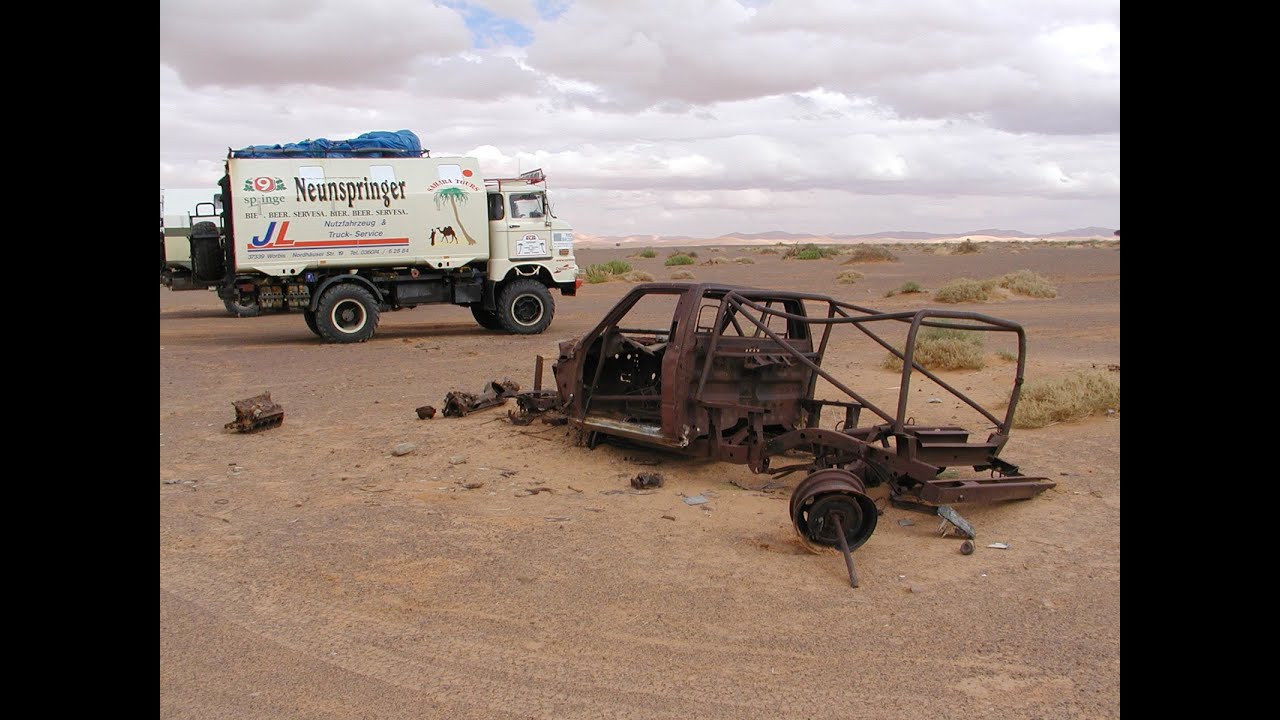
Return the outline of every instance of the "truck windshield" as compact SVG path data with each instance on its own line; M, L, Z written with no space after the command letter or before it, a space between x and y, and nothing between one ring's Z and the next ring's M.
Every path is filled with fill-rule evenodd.
M523 193L510 195L511 214L512 218L543 218L545 213L542 193Z

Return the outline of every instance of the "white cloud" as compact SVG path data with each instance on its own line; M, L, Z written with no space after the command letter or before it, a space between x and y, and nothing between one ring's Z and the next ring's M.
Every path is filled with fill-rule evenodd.
M644 3L580 0L553 14L531 0L470 0L470 4L528 27L534 40L528 47L475 47L458 9L409 0L371 0L356 7L331 0L275 2L264 8L239 0L213 7L184 0L166 0L161 9L161 186L206 186L220 174L227 147L354 136L372 130L412 129L435 154L474 154L490 176L544 167L560 213L588 234L643 232L709 235L767 230L858 233L890 228L944 232L996 226L1039 232L1119 222L1119 22L1117 0L957 3L942 0L735 2L731 0L656 0Z

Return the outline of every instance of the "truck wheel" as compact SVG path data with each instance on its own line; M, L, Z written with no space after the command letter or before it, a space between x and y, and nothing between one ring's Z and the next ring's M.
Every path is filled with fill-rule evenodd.
M485 309L481 303L471 304L470 309L473 317L481 327L490 330L497 330L502 329L502 324L496 314Z
M318 304L315 321L319 335L328 342L343 343L354 343L367 341L374 335L379 318L378 303L367 289L351 283L345 283L330 287L321 297Z
M236 300L225 300L224 305L228 313L237 317L258 317L261 313L261 307L254 296L240 295Z
M316 312L304 308L303 313L304 320L310 331L319 337L323 337L320 332L317 325L317 317Z
M510 332L520 334L539 334L548 327L554 315L554 301L546 287L536 280L524 278L510 282L502 288L498 296L497 316L503 328Z

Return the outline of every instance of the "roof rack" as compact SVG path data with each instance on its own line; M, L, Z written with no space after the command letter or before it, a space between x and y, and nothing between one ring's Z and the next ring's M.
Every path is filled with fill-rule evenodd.
M490 178L486 179L486 185L501 191L503 183L533 185L547 182L545 175L541 167L537 169L522 173L518 176L513 178Z

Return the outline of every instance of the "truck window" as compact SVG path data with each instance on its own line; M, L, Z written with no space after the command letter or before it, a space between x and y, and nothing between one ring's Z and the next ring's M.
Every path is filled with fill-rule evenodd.
M543 193L519 193L510 195L511 214L512 218L544 218Z
M488 195L488 201L489 221L504 220L504 206L502 196L496 193Z
M369 167L369 181L381 183L380 182L385 181L393 183L396 181L393 168L389 165L374 165Z
M460 165L456 164L442 164L437 166L439 179L444 180L459 180L464 177Z

